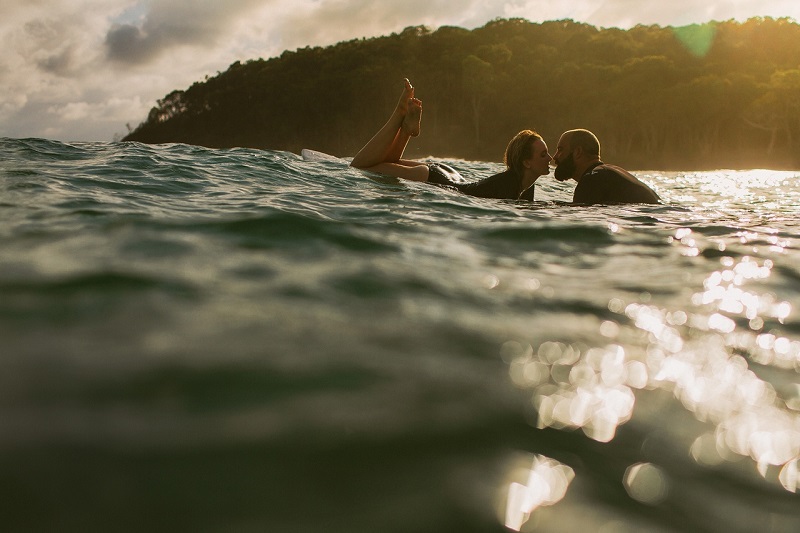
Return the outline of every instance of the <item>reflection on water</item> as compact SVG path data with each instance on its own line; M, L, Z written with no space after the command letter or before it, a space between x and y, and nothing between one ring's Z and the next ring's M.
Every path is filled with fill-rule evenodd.
M634 499L642 503L653 505L657 504L664 500L668 491L668 480L659 467L649 463L638 463L628 468L625 473L624 478L624 486L629 495Z
M794 459L785 465L780 474L779 479L785 489L793 493L800 489L800 479L798 479L798 459Z
M602 349L592 348L581 354L579 348L552 342L543 344L535 354L530 347L526 347L524 353L515 358L511 366L511 377L516 385L535 388L533 400L539 416L538 427L571 428L582 428L587 435L597 441L606 442L612 440L619 425L630 419L635 401L631 386L642 386L646 380L646 367L639 361L626 361L624 348L614 345ZM522 346L507 344L505 350L519 350Z
M612 298L607 308L619 318L601 322L598 333L611 341L602 347L547 341L536 347L509 341L502 348L504 359L510 362L510 378L519 389L530 390L539 428L578 429L597 442L613 441L618 427L632 419L637 397L655 390L667 391L700 422L711 429L696 437L686 452L699 466L714 467L749 456L762 478L793 493L800 489L798 466L800 450L800 385L789 386L779 393L774 385L760 377L751 366L800 371L800 343L780 331L793 310L793 305L771 292L760 290L773 273L774 261L746 255L731 254L719 257L719 268L706 276L701 289L691 297L691 309L670 309ZM631 464L621 481L631 499L654 506L666 498L670 483L660 468L652 463ZM512 485L509 495L506 525L514 529L538 506L529 486ZM711 246L723 254L727 243L708 243L687 228L679 228L669 240L684 257L698 257ZM741 231L734 236L734 244L752 245L754 253L766 244L769 254L784 254L791 244L780 236ZM637 335L644 335L645 342L630 342ZM545 458L534 464L549 464Z
M505 513L505 526L518 532L537 508L555 504L563 498L569 485L574 477L573 469L552 459L539 455L534 455L531 466L514 473L514 477L522 477L526 478L524 482L513 482L509 485Z

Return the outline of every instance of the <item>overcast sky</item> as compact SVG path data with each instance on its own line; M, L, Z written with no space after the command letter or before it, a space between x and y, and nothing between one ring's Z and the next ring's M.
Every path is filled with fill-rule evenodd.
M0 7L0 137L39 137L68 141L109 141L143 121L157 100L173 90L188 88L192 83L226 70L231 63L262 57L266 59L305 46L324 46L348 39L386 35L412 25L478 27L495 18L521 17L534 22L567 18L600 26L628 28L638 23L668 25L731 19L744 20L753 16L790 17L800 21L800 2L789 0L466 0L2 0Z

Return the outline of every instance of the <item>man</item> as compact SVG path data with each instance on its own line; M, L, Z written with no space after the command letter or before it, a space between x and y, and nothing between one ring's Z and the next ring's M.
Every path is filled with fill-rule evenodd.
M603 163L600 158L600 145L595 135L588 130L578 129L565 132L560 138L553 158L556 164L554 175L560 181L573 179L578 183L574 191L573 203L582 204L661 203L659 196L645 184L622 168Z

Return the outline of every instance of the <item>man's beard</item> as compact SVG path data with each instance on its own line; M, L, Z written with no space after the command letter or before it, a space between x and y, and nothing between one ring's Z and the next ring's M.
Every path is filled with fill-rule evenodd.
M576 167L574 157L574 151L567 159L563 159L556 167L554 171L554 177L559 181L566 181L572 178L574 174Z

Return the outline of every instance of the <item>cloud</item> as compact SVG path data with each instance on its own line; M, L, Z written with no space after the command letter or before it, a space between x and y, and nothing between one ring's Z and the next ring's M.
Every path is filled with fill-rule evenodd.
M80 40L72 31L71 25L62 20L38 19L26 23L22 28L23 35L19 37L25 49L24 58L46 73L62 76L68 76L79 66L80 62L76 54L77 44Z
M325 46L346 40L390 34L415 25L478 27L497 17L521 17L535 22L567 18L602 26L629 27L638 23L672 25L755 16L800 16L800 5L794 0L722 0L703 3L692 0L453 0L177 0L1 0L0 5L0 136L36 136L70 140L110 140L116 133L124 133L126 123L139 124L157 100L175 89L182 89L241 60L279 56L283 51L309 46Z
M327 0L319 2L313 1L297 4L296 8L286 13L281 32L288 49L297 48L311 44L326 45L355 38L379 36L401 31L406 27L423 25L435 28L445 25L451 25L473 28L482 25L495 18L507 16L509 4L518 3L512 2L477 0L464 0L457 2L450 0L406 0L402 2L376 2L372 0ZM545 4L541 0L522 3Z
M125 63L144 63L168 52L170 48L177 46L192 46L209 47L214 45L221 35L225 34L231 24L257 6L270 6L274 3L255 0L228 0L221 2L210 0L191 1L155 0L149 4L149 8L141 25L131 24L114 24L107 33L105 41L109 59Z
M717 19L730 19L736 16L737 6L741 4L752 3L747 0L742 1L732 0L720 0L702 3L688 0L673 0L668 2L649 0L616 0L612 2L602 2L584 19L589 22L604 27L617 27L628 28L638 24L654 24L678 26Z
M0 9L0 121L0 136L24 137L31 136L54 136L67 140L110 139L113 133L101 133L110 127L103 115L80 116L76 113L54 114L51 109L72 105L77 110L81 102L102 105L121 92L144 89L128 79L121 83L122 78L110 76L100 44L109 26L109 20L123 11L125 6L117 0L76 0L69 2L58 0L43 0L28 2L5 0ZM146 112L140 104L138 113ZM129 95L132 100L138 95Z
M158 39L148 38L141 29L131 25L120 25L112 28L107 35L106 40L106 44L109 50L108 55L110 59L135 63L141 63L152 57L159 47Z

